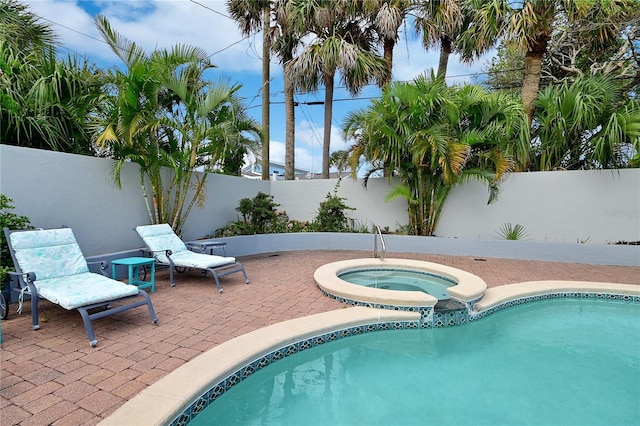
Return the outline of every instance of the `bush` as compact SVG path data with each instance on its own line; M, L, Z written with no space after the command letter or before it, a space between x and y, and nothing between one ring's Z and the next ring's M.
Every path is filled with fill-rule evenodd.
M252 199L244 198L239 201L239 206L235 209L242 215L242 219L228 224L224 227L217 230L215 234L217 237L241 235L245 235L288 232L288 218L284 212L277 212L278 203L273 202L273 196L260 192Z
M350 226L350 220L346 214L346 210L355 210L354 208L347 206L344 202L345 199L338 196L337 191L338 186L337 184L333 194L328 193L324 201L320 203L319 210L314 222L316 223L318 232L343 232L350 231L353 226Z
M3 229L6 227L12 230L33 229L33 228L30 224L30 220L28 217L15 214L9 211L15 208L12 204L13 200L5 195L0 193L0 290L4 289L4 286L7 280L8 271L15 269L13 263Z
M242 215L242 219L229 223L224 227L219 229L214 233L215 237L226 237L230 236L277 233L314 232L356 232L369 233L370 231L367 227L348 217L346 211L355 209L346 205L343 198L336 196L340 181L338 180L333 194L328 193L325 201L321 202L315 220L311 222L290 220L285 211L277 211L278 204L273 202L273 197L260 192L252 199L247 198L241 199L236 210Z

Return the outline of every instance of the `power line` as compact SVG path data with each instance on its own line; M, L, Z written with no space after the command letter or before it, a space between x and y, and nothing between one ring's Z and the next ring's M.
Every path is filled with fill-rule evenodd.
M38 17L38 18L81 35L88 38L99 42L107 45L111 47L109 43L102 39L93 36L63 24L57 22L39 15L33 14ZM262 30L260 30L248 35L237 41L207 56L211 59L213 56L222 52L242 42L248 38L257 34ZM117 46L116 47L117 49L125 53L133 53L130 51L128 51ZM160 64L159 62L152 59L145 55L142 56L149 61L152 61ZM63 46L60 46L71 52L72 50ZM225 15L220 14L230 19L233 19ZM196 2L192 0L195 4L200 4ZM77 54L79 52L73 52ZM200 5L204 7L206 6Z
M229 17L229 16L217 11L210 7L206 6L203 4L199 2L194 0L189 0L193 3L198 5L215 13L219 15L229 19L235 21L233 18Z

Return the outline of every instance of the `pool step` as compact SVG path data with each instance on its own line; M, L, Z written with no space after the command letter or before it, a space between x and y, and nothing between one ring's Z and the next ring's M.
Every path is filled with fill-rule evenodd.
M444 313L446 312L465 311L466 309L465 305L459 302L452 299L446 300L439 300L434 307L434 312L440 312Z

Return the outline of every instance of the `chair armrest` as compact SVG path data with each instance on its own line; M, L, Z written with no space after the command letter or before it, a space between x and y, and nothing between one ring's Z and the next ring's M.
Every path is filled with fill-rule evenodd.
M36 275L35 272L30 272L20 273L13 271L8 271L9 275L17 277L20 286L23 290L27 288L30 290L28 291L36 292L36 289L33 283L36 279Z
M106 277L111 278L108 271L109 266L109 262L107 261L101 260L103 261L99 261L87 262L88 265L99 265L99 269L101 274Z
M156 250L151 250L147 248L140 248L140 250L143 254L148 256L149 257L154 257L158 253L163 253L167 256L169 256L173 253L170 249Z

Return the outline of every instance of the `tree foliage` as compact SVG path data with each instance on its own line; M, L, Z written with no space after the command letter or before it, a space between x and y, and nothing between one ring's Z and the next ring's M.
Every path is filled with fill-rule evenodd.
M0 0L0 124L0 139L7 144L81 154L94 154L89 132L86 125L89 113L96 104L102 89L102 72L92 64L73 55L68 55L65 61L56 57L57 40L53 31L25 6L13 0Z
M526 164L528 149L528 130L521 102L505 93L489 93L478 86L447 87L441 79L421 77L410 83L394 83L384 89L381 99L373 101L369 108L350 113L343 127L346 136L355 140L351 156L351 164L354 174L361 157L372 165L365 176L365 183L374 171L383 169L389 178L397 176L402 183L388 195L388 199L399 197L407 198L410 232L415 235L433 235L446 199L452 186L470 179L476 179L487 183L490 190L489 202L497 197L500 180L518 164Z
M198 48L185 45L176 45L168 49L155 50L149 56L134 42L129 41L113 30L105 17L97 16L96 23L105 40L126 66L126 71L112 70L112 88L104 97L102 110L95 116L94 129L97 135L96 143L117 161L114 170L114 178L119 184L122 167L130 161L140 165L140 185L152 223L169 223L178 234L193 207L206 201L205 184L207 173L224 167L225 155L248 145L260 132L254 120L249 119L237 95L239 85L217 84L204 81L203 72L213 67L206 52ZM147 185L151 190L151 198L148 194Z
M532 167L536 170L620 168L626 167L637 158L640 151L640 103L636 100L626 100L624 88L625 84L620 80L608 77L583 76L571 82L565 80L561 85L551 85L543 90L536 103L532 136L533 144Z

